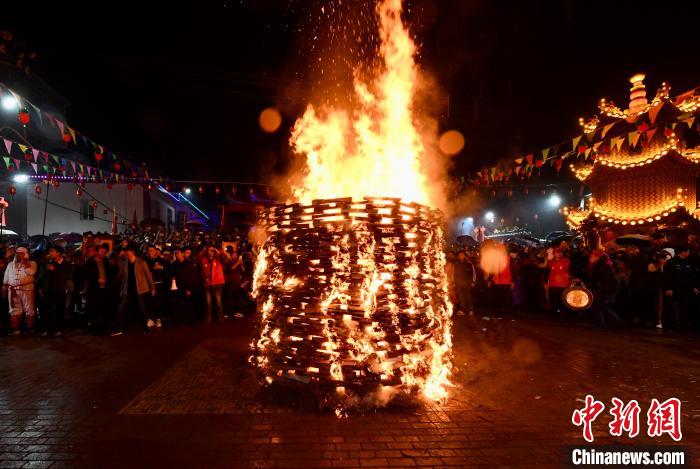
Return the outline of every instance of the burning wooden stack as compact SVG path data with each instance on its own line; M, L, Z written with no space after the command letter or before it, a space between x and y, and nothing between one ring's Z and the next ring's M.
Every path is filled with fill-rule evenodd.
M308 384L321 391L331 391L347 397L362 397L387 387L407 393L421 393L430 398L444 398L450 367L452 307L448 300L440 213L422 205L389 198L366 198L360 202L349 199L316 200L309 206L300 204L280 205L265 210L260 219L269 236L258 257L254 285L261 323L253 360L267 383L295 381Z

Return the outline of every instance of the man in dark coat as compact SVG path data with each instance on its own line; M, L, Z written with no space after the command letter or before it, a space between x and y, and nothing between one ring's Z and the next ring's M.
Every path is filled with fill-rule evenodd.
M44 328L43 337L59 336L62 335L61 328L65 317L68 294L73 290L72 273L72 267L63 257L63 248L51 246L47 252L48 262L45 270L44 281L40 293L43 297L44 310L41 315Z
M624 323L613 309L616 297L618 285L617 280L611 259L607 254L598 250L594 250L589 257L590 278L589 283L594 297L593 302L593 314L598 328L605 328L607 320L616 326L622 326Z
M84 278L88 312L95 333L100 333L106 330L112 317L114 302L111 296L110 285L114 277L115 272L107 258L107 254L109 250L109 244L105 243L98 246L94 255L86 262L84 270Z
M663 272L663 283L668 305L667 324L673 328L688 328L691 324L696 326L698 319L697 303L700 293L700 284L698 270L690 258L690 248L687 244L675 248L675 257L666 262Z
M465 251L459 251L457 260L454 264L454 272L453 270L455 293L458 306L457 314L463 316L465 311L472 315L473 313L472 289L476 284L476 272L473 264L466 256Z
M174 279L177 290L174 296L176 304L176 309L178 320L183 320L187 322L193 322L196 318L196 305L195 300L200 289L201 278L198 266L191 257L191 255L186 256L186 252L190 250L186 248L183 250L177 249L174 253L175 260L172 265L171 274Z

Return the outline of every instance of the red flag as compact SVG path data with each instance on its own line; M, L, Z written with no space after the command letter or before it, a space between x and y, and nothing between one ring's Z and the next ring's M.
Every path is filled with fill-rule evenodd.
M528 165L532 165L533 161L533 154L529 154L524 158L526 158Z
M562 166L563 162L562 158L557 158L555 161L555 167L557 172L559 172Z

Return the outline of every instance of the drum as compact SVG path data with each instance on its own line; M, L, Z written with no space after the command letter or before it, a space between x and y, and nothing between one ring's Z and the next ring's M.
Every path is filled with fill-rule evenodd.
M566 306L575 311L581 311L589 309L593 302L593 295L591 291L587 289L581 281L575 280L577 281L572 282L571 286L563 291L562 296L562 301Z

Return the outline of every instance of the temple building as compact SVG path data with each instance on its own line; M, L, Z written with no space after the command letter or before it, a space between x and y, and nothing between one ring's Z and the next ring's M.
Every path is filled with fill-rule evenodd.
M700 227L698 204L698 177L700 173L700 142L696 118L700 108L700 87L671 98L671 86L664 82L652 100L648 101L643 74L637 74L631 78L630 101L627 109L622 110L611 101L604 99L600 101L598 115L589 120L579 119L583 134L575 145L570 167L575 176L589 187L592 194L578 207L568 207L563 210L568 226L575 230L621 233L650 233L662 228L673 227Z

